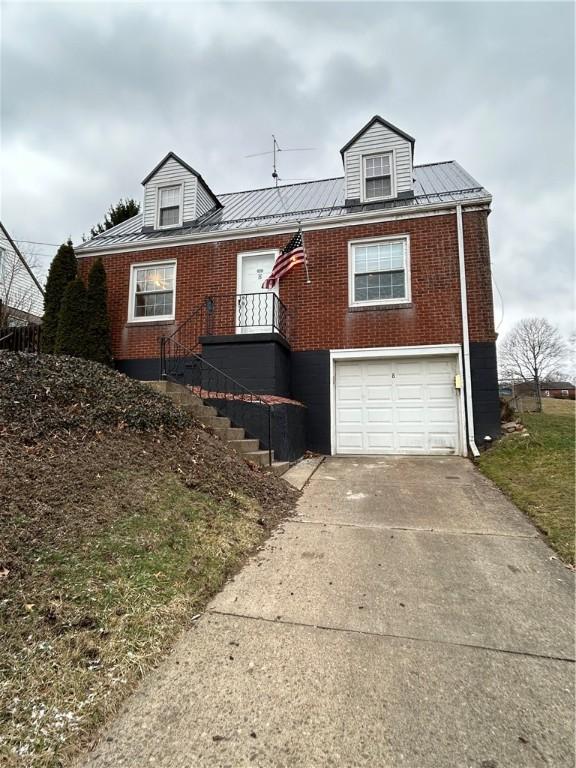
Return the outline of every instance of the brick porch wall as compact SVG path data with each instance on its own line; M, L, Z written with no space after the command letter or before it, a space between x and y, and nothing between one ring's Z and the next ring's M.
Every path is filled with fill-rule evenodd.
M288 308L290 317L290 342L294 351L346 348L461 343L461 330L456 218L451 214L305 232L311 282L307 286L303 267L297 267L280 281L280 297ZM268 248L283 248L290 236L284 234L105 255L104 264L107 271L113 350L116 359L154 358L159 355L158 338L171 333L209 293L235 293L236 287L237 253ZM410 234L412 301L410 307L353 309L348 308L348 240L397 234ZM470 340L484 342L495 341L489 250L486 211L464 212L464 235L469 306ZM127 320L130 266L138 262L158 261L167 259L177 259L176 322L129 324ZM79 259L80 273L86 278L92 257Z

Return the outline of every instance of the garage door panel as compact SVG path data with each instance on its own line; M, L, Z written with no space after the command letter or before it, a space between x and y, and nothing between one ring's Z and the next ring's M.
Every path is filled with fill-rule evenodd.
M429 383L427 389L428 389L429 399L434 400L443 400L452 401L454 388L453 382L448 383Z
M354 386L342 385L339 390L339 401L362 401L362 387Z
M389 424L393 423L393 417L394 413L392 408L366 408L365 414L366 416L365 422L366 420L367 429L376 424Z
M420 408L397 408L397 420L399 424L424 424L426 420L426 413L424 409Z
M454 409L449 407L441 408L436 407L429 409L429 422L434 425L442 425L453 426L457 421L457 414Z
M365 390L367 398L370 401L376 400L391 401L393 392L392 388L389 384L387 385L377 386L367 385Z
M416 385L404 385L400 384L396 386L397 400L412 400L421 401L424 397L423 387Z
M443 432L441 433L431 433L428 435L430 448L438 450L447 450L456 451L457 443L453 435Z
M426 362L427 370L429 374L443 374L452 375L454 370L454 365L452 361L448 360L439 359L437 360L431 359Z
M420 376L425 365L422 361L414 360L399 360L394 363L394 367L396 374L399 378L409 376Z
M335 375L336 452L346 454L451 454L459 451L459 401L454 385L454 376L457 369L455 357L414 359L365 360L336 362Z
M397 445L400 450L416 450L421 451L426 444L426 438L425 433L420 431L414 432L399 431L397 434Z
M338 410L338 419L340 423L345 424L354 424L359 426L362 425L363 420L362 413L362 408L346 408L340 407Z
M361 452L364 444L364 437L362 432L340 432L338 439L338 446L342 452Z

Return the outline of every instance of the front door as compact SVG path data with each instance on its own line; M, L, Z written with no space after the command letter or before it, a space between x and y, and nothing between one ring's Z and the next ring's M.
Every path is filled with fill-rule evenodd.
M238 291L236 327L237 333L268 333L274 331L274 297L277 293L277 288L269 290L262 288L262 284L271 272L276 256L276 252L262 252L264 253L240 255L238 269Z

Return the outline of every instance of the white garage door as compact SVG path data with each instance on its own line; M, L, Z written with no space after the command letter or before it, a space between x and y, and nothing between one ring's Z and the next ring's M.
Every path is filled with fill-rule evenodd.
M415 358L341 361L335 362L335 422L337 454L451 454L459 452L459 436L458 395L454 385L457 363L454 357Z

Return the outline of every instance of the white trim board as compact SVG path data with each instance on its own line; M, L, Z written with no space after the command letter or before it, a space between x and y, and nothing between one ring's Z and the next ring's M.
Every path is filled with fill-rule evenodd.
M171 238L167 237L151 241L143 240L117 245L109 245L91 249L83 249L76 254L78 259L102 255L149 250L158 250L168 246L172 248L181 246L220 241L250 239L265 235L278 235L294 232L298 226L297 222L291 222L284 225L270 225L248 229L230 230L223 232L202 233ZM387 214L380 211L334 217L327 219L313 219L302 223L303 232L319 231L326 229L360 226L369 223L378 223L443 215L454 215L457 203L451 202L428 206L420 206L418 210L397 208ZM489 209L492 198L487 197L471 201L470 205L463 205L463 213Z
M134 324L172 321L175 320L176 314L177 273L177 259L168 259L166 260L157 260L149 262L137 262L130 265L129 288L128 307L127 324ZM173 303L172 305L173 311L171 316L161 316L139 317L134 317L135 289L135 274L137 269L153 267L156 266L164 267L173 265L174 269Z
M156 229L164 231L181 227L183 222L184 209L184 182L179 183L167 184L156 187L156 196L155 200L156 210L155 220L156 224ZM161 225L160 222L160 210L161 194L163 190L172 189L176 189L177 187L179 191L179 218L177 224Z
M335 388L335 362L349 360L422 357L439 356L455 356L457 360L457 370L464 384L464 376L461 344L445 344L443 345L427 345L392 347L330 350L330 449L331 455L335 455L336 438ZM465 405L462 386L459 391L458 401L459 426L458 431L460 455L467 456L467 451Z
M396 187L397 189L396 178L396 152L393 147L392 149L381 151L367 151L360 154L360 167L361 177L360 198L362 203L370 203L392 199L397 196ZM390 166L391 194L389 195L370 198L366 198L366 166L365 162L367 158L374 157L380 157L385 155L390 155Z
M406 233L404 234L379 236L348 241L348 305L350 308L359 307L371 307L409 304L411 301L411 268L410 235ZM387 241L404 241L404 266L405 296L401 298L396 298L360 301L355 301L354 296L354 280L356 275L354 267L354 250L356 246L373 243L385 242Z

